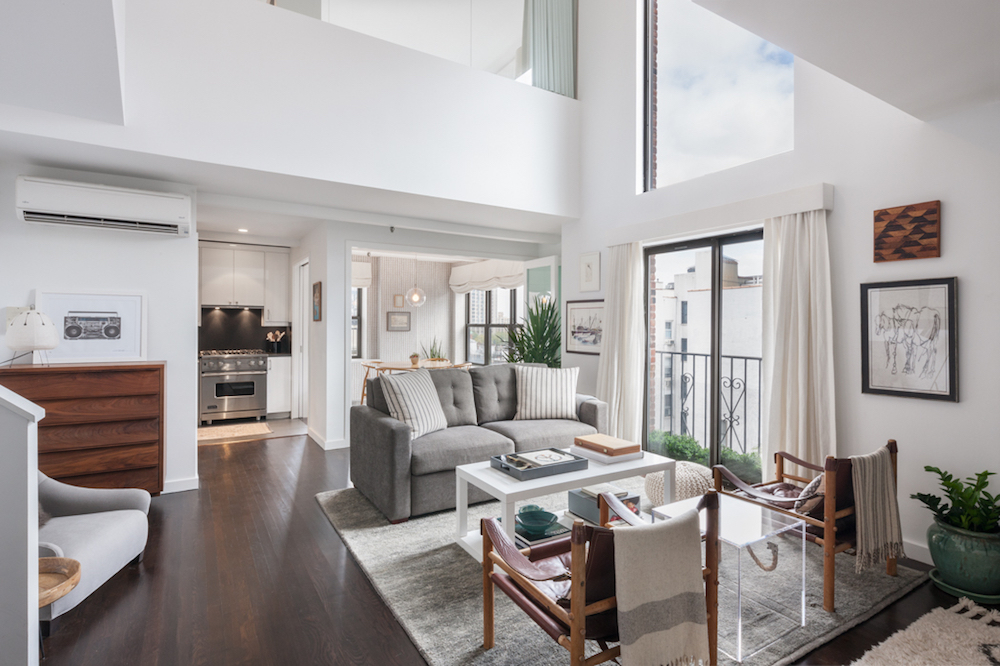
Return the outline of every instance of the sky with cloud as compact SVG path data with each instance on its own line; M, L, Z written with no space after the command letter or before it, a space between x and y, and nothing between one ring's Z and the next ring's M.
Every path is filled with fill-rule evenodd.
M793 60L790 54L688 0L658 0L657 101L657 187L663 187L793 149Z

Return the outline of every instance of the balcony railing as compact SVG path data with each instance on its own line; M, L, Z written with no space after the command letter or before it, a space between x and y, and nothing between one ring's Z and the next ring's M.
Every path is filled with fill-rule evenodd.
M708 354L656 351L654 357L654 366L651 370L649 429L690 436L707 448L709 440L710 396L711 387L710 358ZM761 433L761 358L722 355L721 360L719 445L739 453L760 453Z

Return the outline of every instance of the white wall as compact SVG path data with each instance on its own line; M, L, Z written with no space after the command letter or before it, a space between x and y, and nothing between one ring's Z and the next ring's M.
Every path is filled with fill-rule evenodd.
M578 102L570 99L259 2L240 0L183 0L161 3L128 0L125 48L124 126L0 105L0 128L8 131L319 180L544 213L575 216L578 210ZM27 28L16 35L27 46L47 37ZM49 21L60 21L59 12L50 12Z
M707 230L696 215L684 214L820 183L832 183L836 189L834 207L828 218L832 266L838 443L840 456L869 452L894 437L900 445L899 499L908 554L926 558L924 533L931 516L908 495L936 488L933 478L921 468L936 464L964 477L985 468L1000 469L1000 452L990 416L1000 404L1000 386L995 377L1000 364L1000 346L993 341L1000 324L995 257L1000 238L995 211L996 184L1000 181L1000 154L964 139L918 120L801 60L795 62L796 141L792 152L637 196L637 162L640 119L637 103L639 13L635 3L604 3L597 0L581 0L579 96L582 104L583 219L563 226L564 299L603 297L604 293L579 294L579 254L602 248L606 268L607 246L622 242L703 234ZM867 282L949 276L959 276L960 404L861 394L859 284ZM942 258L875 264L872 258L873 210L930 200L942 200ZM596 357L564 355L564 365L581 365L581 391L591 390L596 376ZM717 226L745 224L754 220L733 218Z
M407 361L411 353L423 355L422 346L429 349L434 337L441 342L443 357L453 359L452 326L455 315L455 299L449 285L451 267L450 263L419 261L390 257L376 257L378 280L373 288L378 290L378 311L370 312L366 324L376 330L378 342L374 351L382 361ZM396 309L393 304L395 295L406 295L407 291L414 286L414 271L416 271L416 285L425 292L426 302L419 309L408 305ZM410 312L410 332L391 332L386 330L386 313L393 311Z
M143 291L147 297L148 360L166 361L165 413L165 492L198 488L196 435L198 389L197 350L198 249L196 233L185 240L140 233L26 224L16 219L13 184L17 175L32 175L152 190L194 193L190 186L6 163L0 166L0 227L0 307L33 305L35 290L64 292L78 290L107 291ZM0 349L8 359L14 354L4 345L5 331L0 330Z

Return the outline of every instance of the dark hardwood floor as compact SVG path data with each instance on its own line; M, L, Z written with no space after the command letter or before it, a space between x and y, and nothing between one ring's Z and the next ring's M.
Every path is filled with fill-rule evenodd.
M55 634L45 641L49 665L111 666L213 664L258 664L284 666L323 664L423 665L423 659L362 572L314 500L315 493L347 486L348 460L347 451L323 452L303 436L199 447L201 489L154 498L150 514L150 534L144 562L136 568L127 567L75 609L61 618ZM937 605L954 605L954 599L927 584L868 621L808 655L802 664L845 664ZM478 617L455 620L478 622Z

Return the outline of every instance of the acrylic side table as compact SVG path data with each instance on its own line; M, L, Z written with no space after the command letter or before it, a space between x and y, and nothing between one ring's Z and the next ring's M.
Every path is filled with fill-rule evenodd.
M720 493L720 570L719 613L720 627L729 624L736 627L735 636L719 634L719 649L739 663L780 640L790 632L805 625L805 521ZM677 516L696 507L701 498L696 497L652 509L653 521Z

